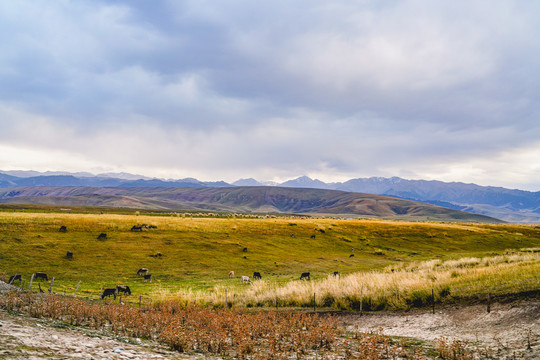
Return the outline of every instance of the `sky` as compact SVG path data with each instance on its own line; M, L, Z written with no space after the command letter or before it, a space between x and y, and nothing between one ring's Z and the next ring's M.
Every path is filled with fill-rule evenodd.
M253 178L263 181L281 181L305 175L328 182L375 176L456 181L540 191L540 21L540 1L480 1L380 0L334 1L308 0L288 1L206 0L188 1L23 1L0 1L0 170L127 172L168 179L192 177L207 181Z

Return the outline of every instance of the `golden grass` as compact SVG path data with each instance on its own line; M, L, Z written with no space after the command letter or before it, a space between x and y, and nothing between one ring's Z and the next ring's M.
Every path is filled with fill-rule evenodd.
M435 301L439 303L452 300L482 298L489 292L494 296L502 296L536 290L540 289L540 253L529 251L506 255L480 258L467 258L445 261L437 260L408 264L398 267L393 266L380 271L361 272L339 277L330 276L324 279L313 281L296 280L283 285L264 280L254 281L251 286L246 285L243 289L218 286L211 293L178 291L173 293L165 291L156 294L160 299L173 298L189 303L224 305L227 290L227 301L236 306L275 306L277 301L278 306L313 306L314 296L316 306L360 310L360 302L363 310L406 309L415 306L425 306L431 303L431 290L434 289Z

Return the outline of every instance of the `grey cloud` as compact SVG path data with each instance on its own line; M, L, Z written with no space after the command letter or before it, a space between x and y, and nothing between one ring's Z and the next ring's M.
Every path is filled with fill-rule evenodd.
M318 1L255 3L241 0L222 2L197 1L150 3L145 1L36 3L32 1L0 4L0 37L4 50L0 55L0 108L1 142L23 147L31 145L74 152L110 166L142 166L161 172L181 170L221 178L220 173L281 177L299 174L397 175L386 172L427 173L430 166L489 157L536 145L540 135L538 87L540 44L536 40L540 27L535 17L540 6L534 3L515 3L399 1L326 2Z

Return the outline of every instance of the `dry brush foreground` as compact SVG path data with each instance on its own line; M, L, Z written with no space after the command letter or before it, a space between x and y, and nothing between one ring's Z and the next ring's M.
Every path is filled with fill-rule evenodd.
M476 355L465 343L454 339L438 338L436 347L428 353L421 347L403 339L396 341L379 332L368 334L355 331L347 332L338 327L335 319L331 316L303 313L279 312L249 312L234 310L216 310L196 308L181 309L170 303L157 307L142 309L110 303L97 303L51 294L33 294L13 291L0 296L0 308L12 314L23 314L38 318L48 319L71 326L80 326L90 329L100 329L106 333L121 336L156 340L179 352L197 353L242 359L425 359L437 356L443 359L473 359ZM489 354L476 352L480 357Z

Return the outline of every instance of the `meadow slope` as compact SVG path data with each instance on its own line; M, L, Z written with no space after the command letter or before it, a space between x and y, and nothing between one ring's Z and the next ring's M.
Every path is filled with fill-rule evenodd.
M227 276L232 269L238 275L250 275L255 271L260 271L265 281L284 285L298 278L301 272L310 271L313 279L325 279L331 272L338 271L343 275L432 259L450 260L469 256L482 257L501 254L510 249L540 246L540 227L527 225L434 223L314 218L272 218L152 216L109 214L78 214L34 213L6 211L0 213L0 271L7 275L22 274L27 283L32 272L43 271L55 279L55 290L71 292L81 279L80 293L97 295L101 287L129 284L137 294L172 293L189 289L214 291L222 287L237 288L241 286L238 277L230 280ZM153 283L145 282L135 274L140 267L147 267L154 276ZM129 231L133 225L146 223L157 227L139 232ZM99 233L107 233L107 240L97 240ZM74 259L66 259L66 251L74 252ZM58 232L61 225L67 226L67 232Z

